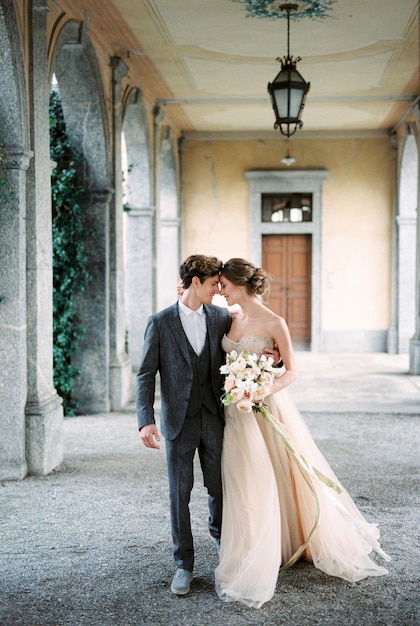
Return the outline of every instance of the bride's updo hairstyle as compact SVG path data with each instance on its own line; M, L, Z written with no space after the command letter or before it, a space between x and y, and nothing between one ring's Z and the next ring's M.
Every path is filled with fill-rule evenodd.
M269 294L271 278L265 270L256 266L242 258L232 258L222 265L221 275L237 286L245 286L249 294L261 296L263 300L266 300Z

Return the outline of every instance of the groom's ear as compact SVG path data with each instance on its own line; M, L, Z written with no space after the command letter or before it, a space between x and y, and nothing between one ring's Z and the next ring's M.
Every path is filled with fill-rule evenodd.
M200 285L200 280L198 276L193 276L191 281L191 285L194 287L196 287Z

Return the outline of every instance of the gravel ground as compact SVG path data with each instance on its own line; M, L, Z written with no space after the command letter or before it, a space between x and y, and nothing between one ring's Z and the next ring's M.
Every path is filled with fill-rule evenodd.
M227 604L220 602L214 591L214 572L218 557L206 531L207 507L198 465L192 500L193 527L196 546L196 566L190 595L183 597L174 596L169 589L174 571L170 533L166 468L164 450L159 452L143 448L138 437L134 412L128 410L120 413L65 419L65 462L58 470L43 478L29 477L22 482L0 482L0 625L5 626L148 626L165 625L169 626L344 625L420 625L419 608L418 499L417 495L419 419L411 415L381 415L357 413L305 414L305 418L322 451L367 518L380 524L382 547L392 558L389 575L352 584L326 575L307 563L301 563L280 575L274 599L256 611L237 603Z

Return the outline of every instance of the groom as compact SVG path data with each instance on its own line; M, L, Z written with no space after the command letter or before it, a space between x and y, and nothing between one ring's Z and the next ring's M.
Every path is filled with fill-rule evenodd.
M155 380L158 371L160 375L161 401L160 428L165 440L169 486L171 521L174 560L177 567L171 586L173 594L184 595L189 592L194 563L194 550L190 519L189 503L193 482L193 459L197 449L208 496L209 514L208 527L213 542L219 544L222 515L221 454L224 423L223 411L220 399L223 383L219 367L225 362L221 344L222 336L229 331L231 320L228 310L211 304L213 296L219 293L219 274L223 265L217 258L200 255L194 255L187 258L179 269L184 288L181 298L177 303L150 317L146 328L142 359L137 375L137 414L141 440L146 447L159 449L160 436L154 418Z

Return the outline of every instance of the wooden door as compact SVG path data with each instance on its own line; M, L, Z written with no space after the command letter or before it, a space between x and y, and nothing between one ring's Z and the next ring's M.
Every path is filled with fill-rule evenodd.
M265 235L262 241L262 266L272 276L271 289L268 305L276 313L285 318L290 331L294 347L302 349L309 348L311 339L311 235Z

